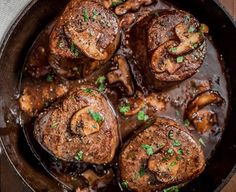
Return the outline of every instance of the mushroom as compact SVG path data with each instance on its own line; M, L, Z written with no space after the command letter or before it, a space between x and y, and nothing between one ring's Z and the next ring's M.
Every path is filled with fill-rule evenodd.
M217 116L215 112L208 110L202 109L200 110L196 113L196 117L194 118L192 122L193 122L194 126L196 127L198 132L203 133L204 133L212 129L212 128L217 122Z
M140 7L140 6L144 5L148 5L152 3L154 1L152 0L127 0L126 2L122 3L123 4L117 6L115 9L115 13L118 15L122 15L126 13L130 10L134 10L134 11L139 9Z
M133 24L135 22L136 18L134 13L128 13L124 15L120 20L119 24L121 28L127 28Z
M165 55L169 53L167 53L167 48L176 43L173 41L167 41L167 42L158 47L154 52L151 59L151 68L157 73L162 73L166 71L167 71L171 74L175 73L175 71L179 69L181 66L181 65L172 59L168 58L165 58Z
M64 28L65 33L72 39L74 44L83 52L89 57L94 59L97 60L106 60L108 57L108 53L100 48L101 49L98 49L97 44L98 40L101 38L102 34L103 33L101 33L95 29L91 29L89 28L85 30L82 32L77 32L77 30L73 28L78 25L76 25L69 22Z
M163 182L170 182L170 181L175 179L179 169L180 165L180 161L176 161L177 155L175 152L172 152L175 154L173 155L167 155L164 153L158 153L150 157L150 158L148 161L148 169L151 171L155 172L155 175L158 181ZM175 149L169 148L171 149L174 151L174 150ZM162 160L165 159L167 160Z
M81 174L87 181L89 186L85 188L81 189L80 187L78 188L77 188L76 192L88 192L92 191L105 187L112 181L113 177L113 171L110 169L108 170L106 174L102 176L98 176L95 172L89 169L87 170Z
M119 108L121 113L126 116L131 116L137 114L144 106L145 105L143 95L142 96L141 92L137 92L134 97L129 98L124 102L120 102L122 103L118 106L120 106ZM123 108L126 107L126 110L122 111L122 107Z
M187 25L183 23L179 23L175 28L175 32L180 41L179 45L177 45L175 44L170 46L168 50L172 55L182 55L196 48L203 43L204 39L204 34L203 36L202 32L194 32L195 28L191 29L189 29ZM205 33L208 31L204 31Z
M121 82L125 88L126 90L126 94L129 95L133 95L134 93L134 88L131 76L129 69L129 67L126 60L123 56L119 55L117 55L114 57L114 61L118 63L118 69L115 70L108 73L107 76L107 77L109 84L118 83L116 82Z
M191 121L192 121L195 126L200 133L203 133L211 129L213 125L217 123L217 118L215 113L209 110L203 110L204 107L210 104L217 104L223 102L223 98L220 96L218 92L212 91L206 91L197 96L193 101L188 104L186 111L186 117Z
M166 109L166 103L162 100L158 98L156 94L150 94L145 100L145 104L153 108L154 108L155 111L162 111Z
M79 134L83 136L87 136L97 132L100 130L100 126L98 122L95 121L92 117L89 112L92 111L92 107L90 106L88 107L86 107L78 111L72 116L70 124L71 128L71 129L75 134Z

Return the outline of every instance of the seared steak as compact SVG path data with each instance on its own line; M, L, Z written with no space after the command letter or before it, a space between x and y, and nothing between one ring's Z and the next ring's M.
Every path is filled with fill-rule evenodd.
M112 109L110 104L103 95L91 87L87 86L82 86L82 87L69 93L63 100L56 105L52 106L46 111L41 113L35 123L34 132L35 137L37 140L45 149L58 158L68 161L81 161L89 163L100 164L111 162L114 156L117 145L118 145L119 139L117 127L117 120Z
M92 72L87 69L88 68L96 66L97 68L111 58L112 55L116 49L119 42L120 34L118 23L118 19L112 11L105 8L100 4L92 1L73 0L68 4L63 13L58 19L50 36L49 46L50 52L49 61L53 68L61 75L68 77L81 77L80 68L86 64L90 65L85 67L84 71L84 75L88 75ZM77 67L79 71L73 69Z
M159 191L164 189L173 185L178 185L186 182L198 176L203 170L205 166L205 160L203 152L199 143L195 141L193 137L183 128L172 120L164 118L157 118L154 124L137 134L135 137L130 139L124 147L120 155L119 162L121 175L121 179L126 182L129 188L135 191Z

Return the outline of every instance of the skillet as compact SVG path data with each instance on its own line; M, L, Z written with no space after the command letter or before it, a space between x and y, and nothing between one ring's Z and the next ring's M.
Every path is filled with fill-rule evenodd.
M63 187L56 182L42 167L38 160L33 155L23 133L22 128L18 125L19 119L15 122L16 116L16 112L13 108L15 99L18 95L15 94L18 87L24 60L31 45L39 33L64 7L68 1L64 0L57 1L55 0L48 1L44 0L35 0L30 3L18 17L9 30L1 44L0 59L0 65L1 69L0 74L0 127L1 141L10 161L25 183L34 191L62 191ZM236 29L235 24L228 14L220 6L217 1L209 0L192 0L191 4L186 0L180 0L177 2L173 0L168 0L173 4L180 8L190 12L198 18L201 22L205 23L210 27L213 40L218 50L223 56L225 63L225 71L227 72L231 107L230 113L228 116L228 123L221 142L217 148L214 156L208 163L206 169L201 176L186 186L182 191L220 191L230 178L236 171L236 131L235 127L236 121L234 117L236 114L236 81L234 74L236 57L235 53L236 47Z

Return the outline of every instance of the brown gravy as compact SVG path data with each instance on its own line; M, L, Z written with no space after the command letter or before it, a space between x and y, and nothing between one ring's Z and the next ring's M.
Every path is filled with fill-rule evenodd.
M207 54L203 65L195 75L188 79L168 89L161 92L155 92L166 101L166 110L163 112L158 112L156 115L170 118L185 126L198 141L201 138L204 142L203 150L207 159L210 159L217 145L221 138L225 126L225 122L229 105L228 100L227 84L223 68L223 62L210 37L208 35L207 46ZM79 184L84 182L80 174L88 168L93 170L99 175L105 174L109 168L112 168L114 173L114 179L108 187L108 191L114 191L115 187L119 192L119 180L116 176L118 172L117 157L119 152L110 165L103 165L97 166L78 163L72 163L64 162L50 155L41 148L33 138L33 130L34 118L23 117L23 127L34 152L48 172L52 174L56 179L70 189L75 189ZM40 86L40 84L47 82L47 75L48 73L52 74L55 82L61 82L71 86L84 83L89 84L94 84L98 76L106 74L115 65L111 62L108 62L109 66L107 65L87 79L77 80L70 80L62 79L54 74L48 63L46 63L47 57L37 50L42 49L47 50L48 40L50 32L53 26L53 22L39 34L30 51L26 60L25 69L23 73L22 84L21 90L23 90L25 86ZM194 83L196 84L205 81L210 82L211 89L217 91L224 100L223 104L220 106L210 106L217 113L218 123L214 130L203 134L199 134L192 125L187 126L183 124L185 119L184 113L188 103L190 101L196 96L196 91L194 87ZM120 124L119 130L120 134L120 145L119 150L127 139L131 135L135 132L135 128L139 126L135 117L124 117L117 112L118 116L117 117ZM145 94L149 94L153 92L150 85L145 85L145 80L142 78L141 73L135 64L131 62L131 71L132 71L135 83L135 89L140 91ZM168 4L163 1L159 1L157 4L142 8L134 14L138 17L144 15L148 12L160 12L165 9L173 9L173 6ZM108 88L105 93L112 103L114 107L114 110L118 111L118 101L123 97L124 97L120 90L120 86L111 86L107 85ZM44 70L45 76L38 78L33 78L28 75L27 69L32 61L44 66ZM126 45L126 40L127 36L133 36L127 31L122 31L122 38L121 45L117 51L117 53L121 53L124 55L130 54L130 50ZM141 51L142 47L136 47Z

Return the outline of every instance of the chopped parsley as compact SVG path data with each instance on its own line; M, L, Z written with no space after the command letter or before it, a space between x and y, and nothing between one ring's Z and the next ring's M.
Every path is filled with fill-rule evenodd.
M95 9L93 9L92 14L93 14L92 17L93 21L94 19L95 21L98 14L97 10Z
M183 155L183 150L182 149L178 149L178 153L179 155Z
M112 7L115 7L123 3L125 1L123 0L116 0L112 2Z
M167 152L169 155L173 155L174 153L173 149L171 148L170 147L167 151Z
M191 122L187 119L185 119L183 123L185 127L189 127L190 123Z
M184 56L180 56L176 58L177 63L180 63L184 61Z
M189 33L193 33L195 30L196 29L192 26L190 26L188 30Z
M152 156L154 152L153 151L153 147L151 145L143 144L142 143L141 147L146 150L147 155L151 156L151 154Z
M172 47L171 50L172 52L176 52L177 51L177 47Z
M180 111L178 110L175 111L176 115L176 116L180 116Z
M201 144L202 145L205 147L206 147L206 145L202 138L199 138L199 141Z
M176 147L181 146L181 144L179 140L175 139L173 142L173 146Z
M123 106L119 108L120 113L124 114L130 111L131 107L130 108L130 104L126 103L128 104L126 104Z
M90 94L94 91L90 88L83 88L82 90L86 93Z
M83 151L79 151L76 155L75 158L77 161L81 161L83 158L83 153L84 155Z
M48 83L49 81L49 83L53 82L53 75L49 74L48 74L46 79Z
M94 120L99 123L100 122L104 121L103 120L103 117L99 114L101 113L95 112L91 111L93 110L88 110L89 115L94 119L92 120Z
M99 76L97 80L96 81L97 86L98 84L98 88L99 92L103 92L105 89L105 83L106 77L104 76Z
M76 57L80 56L79 55L79 51L77 47L74 43L72 43L70 48L70 52Z
M96 129L97 128L96 125L92 125L92 128Z
M173 130L170 130L168 133L168 138L172 140L173 140L174 136Z
M179 190L177 186L173 186L168 188L167 188L162 191L164 192L179 192Z
M124 181L126 180L122 181L121 186L126 189L128 188L128 181Z
M56 128L59 124L59 122L54 122L49 126L52 128Z
M172 161L169 166L172 167L173 167L178 164L177 163L176 161Z
M137 119L140 121L147 121L149 118L149 116L145 114L146 113L142 110L138 112Z
M88 10L85 8L84 7L82 13L83 11L83 17L85 22L86 22L90 19L89 18Z
M145 171L144 167L141 167L139 172L139 176L142 177L144 176L145 172Z

